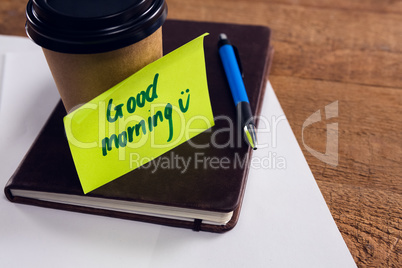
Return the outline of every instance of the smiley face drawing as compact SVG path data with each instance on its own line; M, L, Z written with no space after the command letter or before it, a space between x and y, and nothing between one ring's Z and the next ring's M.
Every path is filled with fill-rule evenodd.
M189 89L186 89L186 92L182 91L181 93L183 96L185 92L186 93L188 94L186 104L184 108L183 104L183 101L180 97L179 101L178 99L179 107L182 113L186 113L189 107L190 97Z

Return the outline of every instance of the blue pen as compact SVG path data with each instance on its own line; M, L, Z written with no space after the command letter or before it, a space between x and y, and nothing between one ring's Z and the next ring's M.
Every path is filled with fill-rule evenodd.
M219 37L218 47L220 56L226 75L231 91L237 111L237 115L240 116L240 122L247 142L255 151L257 148L256 129L248 98L244 84L240 68L238 56L237 58L233 47L229 41L226 35L222 33Z

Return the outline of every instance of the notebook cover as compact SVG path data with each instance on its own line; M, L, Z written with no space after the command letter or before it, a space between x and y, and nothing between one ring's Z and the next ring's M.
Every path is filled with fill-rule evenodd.
M227 144L232 134L228 131L218 131L231 127L227 120L220 120L221 116L236 119L235 108L229 87L218 54L217 42L219 34L224 32L238 48L243 67L245 84L253 113L259 114L267 77L272 59L272 50L270 44L270 31L268 27L243 25L167 20L163 27L164 54L166 54L207 31L211 34L205 38L204 45L208 84L212 108L215 119L215 125L210 132L204 132L190 140L193 144L206 145L201 148L194 148L188 141L161 156L170 165L153 171L158 159L151 161L149 168L139 168L87 194L87 196L107 198L212 211L225 212L234 211L232 219L225 225L209 225L195 219L194 222L148 216L48 202L26 198L12 196L9 189L19 189L79 195L83 194L64 132L63 118L66 113L62 104L59 102L38 137L17 169L6 185L5 193L9 201L39 206L154 223L214 232L224 232L233 228L237 222L246 185L251 151L239 133L234 133L236 144L216 148L210 145L212 140L221 145ZM228 158L230 163L229 168L218 168L209 162L212 158L217 159ZM185 170L174 166L175 159L190 159L189 169ZM235 123L234 130L238 129Z

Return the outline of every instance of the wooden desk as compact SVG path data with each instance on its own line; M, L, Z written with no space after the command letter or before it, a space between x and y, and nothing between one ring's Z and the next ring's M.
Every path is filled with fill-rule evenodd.
M402 243L401 239L402 219L402 32L402 2L361 0L356 1L282 0L167 0L169 8L169 18L175 19L268 25L273 31L274 59L270 79L291 126L335 220L355 260L359 267L398 267L402 262ZM2 0L0 7L0 34L25 35L24 29L26 0ZM339 147L339 164L335 167L327 164L312 156L306 149L304 144L319 152L326 152L326 125L338 122ZM338 100L339 116L307 126L302 139L302 127L307 118L319 109L324 120L325 106Z

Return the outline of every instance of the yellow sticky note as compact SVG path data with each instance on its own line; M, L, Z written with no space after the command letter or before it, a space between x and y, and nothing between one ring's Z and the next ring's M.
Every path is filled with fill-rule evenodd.
M139 167L206 130L212 127L214 123L208 90L205 65L203 42L204 34L149 65L66 116L64 122L67 137L76 168L84 193L89 192Z

